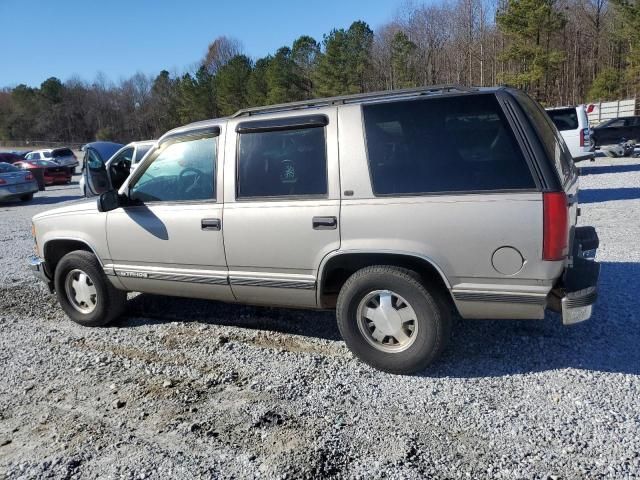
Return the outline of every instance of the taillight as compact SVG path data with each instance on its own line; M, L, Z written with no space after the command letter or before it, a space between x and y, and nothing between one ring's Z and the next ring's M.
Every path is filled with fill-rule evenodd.
M543 194L543 260L550 261L555 261L562 260L567 256L568 250L568 227L569 215L567 198L565 192L548 192Z
M593 112L595 108L595 106L594 104L590 104L587 106L587 110L586 113L589 114Z
M587 132L587 129L581 129L580 132L580 146L583 147L585 146L585 136Z
M29 172L28 174L27 172L25 179L26 181L30 181L34 180L34 178L33 174Z
M4 179L0 178L0 185L3 185L7 183Z

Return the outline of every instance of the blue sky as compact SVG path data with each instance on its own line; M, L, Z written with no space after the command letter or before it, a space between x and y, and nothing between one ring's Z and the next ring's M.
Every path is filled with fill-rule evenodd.
M48 77L55 76L64 81L75 74L88 81L93 80L100 71L115 81L139 71L153 75L164 69L181 73L203 57L208 44L219 35L238 37L249 57L256 58L274 52L278 47L291 44L294 39L303 34L308 34L319 40L333 28L348 27L353 20L362 19L374 29L392 18L403 0L248 0L241 1L181 0L0 0L0 88L24 83L35 87Z

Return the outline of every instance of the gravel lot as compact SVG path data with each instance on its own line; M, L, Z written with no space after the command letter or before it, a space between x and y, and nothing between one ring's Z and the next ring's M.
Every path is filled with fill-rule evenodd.
M30 216L78 196L77 185L47 189L27 205L0 205L0 478L317 478L321 477L380 478L640 478L640 300L640 159L601 159L586 164L581 181L582 224L596 225L600 236L601 296L590 321L568 328L552 313L543 321L456 321L453 340L442 359L421 375L406 377L383 374L356 361L339 339L333 313L256 308L144 295L132 299L125 317L109 328L87 329L72 324L25 267L25 258L31 253Z

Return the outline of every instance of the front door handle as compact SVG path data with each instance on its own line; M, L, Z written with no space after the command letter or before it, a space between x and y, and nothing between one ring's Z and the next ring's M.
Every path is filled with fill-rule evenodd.
M332 230L337 228L337 218L334 216L317 216L312 218L312 223L313 229L320 230Z
M203 230L213 230L217 231L221 230L221 220L217 218L205 218L207 219L202 219L201 224L202 231Z

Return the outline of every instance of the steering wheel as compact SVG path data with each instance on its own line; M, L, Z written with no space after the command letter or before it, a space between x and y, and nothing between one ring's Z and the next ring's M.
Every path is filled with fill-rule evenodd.
M200 180L205 176L204 172L196 168L188 167L180 172L178 180L180 185L183 186L183 180L186 174L191 173L195 173L193 180L190 185L189 185L183 189L184 193L189 193L195 189L203 187L200 184Z

